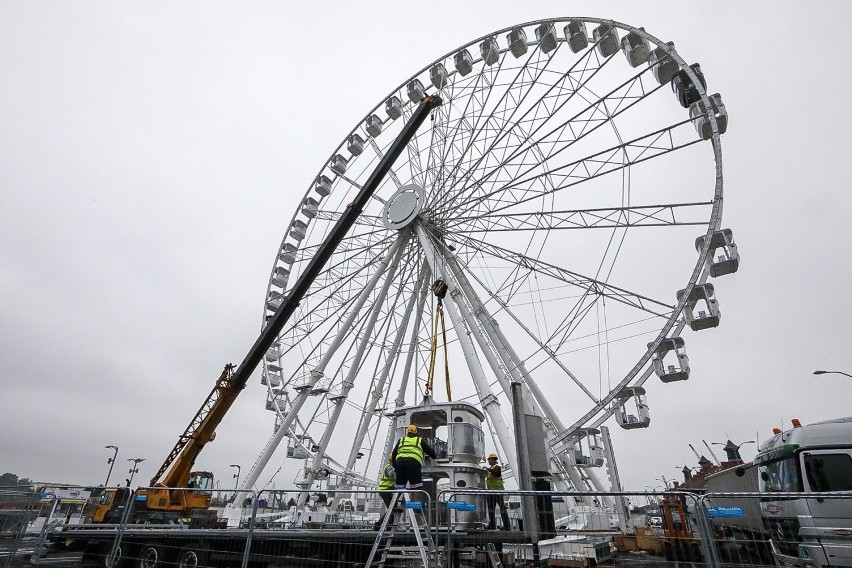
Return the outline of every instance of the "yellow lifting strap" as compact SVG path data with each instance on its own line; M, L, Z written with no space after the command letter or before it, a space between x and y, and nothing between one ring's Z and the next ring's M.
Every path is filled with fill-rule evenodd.
M443 280L439 279L432 285L432 290L437 299L431 346L431 353L427 379L425 389L424 396L428 398L431 394L433 388L435 368L438 348L438 334L440 326L441 335L443 342L445 377L447 396L448 401L452 401L448 354L448 350L445 321L443 307L443 301L448 289L446 284Z

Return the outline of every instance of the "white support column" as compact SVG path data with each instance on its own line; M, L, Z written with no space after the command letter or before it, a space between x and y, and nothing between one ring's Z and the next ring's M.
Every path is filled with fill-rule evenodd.
M426 281L427 270L421 268L420 275L413 287L412 293L402 319L396 332L393 345L388 352L383 369L373 387L370 398L362 415L346 465L346 472L350 472L353 468L362 444L376 410L378 404L384 394L386 382L395 363L410 321L418 296L418 292Z
M505 337L491 314L476 293L454 256L450 254L444 254L440 257L446 264L471 306L481 328L485 331L488 338L514 379L527 385L534 397L525 398L525 408L529 404L546 417L548 424L547 432L548 440L564 429L564 425L525 367L523 362ZM566 473L575 489L580 490L585 486L580 475L572 463L567 465L560 461L556 455L551 460L555 469ZM586 473L593 484L599 487L600 483L594 472L590 471ZM556 483L560 490L570 489L557 478ZM425 236L428 240L428 235L422 235L418 230L418 237L422 242ZM464 302L458 302L461 308Z
M500 409L499 401L491 390L470 337L470 333L477 334L478 330L474 328L467 330L459 313L465 307L454 302L446 302L445 307L461 346L482 407L488 415L495 429L504 454L513 472L518 472L518 463L514 437ZM435 248L421 225L417 223L415 227L418 239L425 253L427 261L435 278L444 278L448 286L450 296L453 296L452 282L448 281L436 261L436 253Z
M372 336L376 322L384 306L390 287L394 280L405 246L411 235L411 231L402 231L398 240L402 242L396 249L390 268L387 272L381 289L374 303L366 324L359 344L339 394L329 399L334 402L334 407L319 444L319 448L314 456L310 470L306 471L304 487L309 488L315 480L317 471L321 468L324 457L348 395L353 386L361 365L362 360L367 347L372 341ZM300 508L308 498L308 491L302 491L297 501Z
M602 425L600 428L607 469L612 491L617 492L623 491L621 484L612 444L608 427ZM629 508L626 496L619 496L614 498L617 508L616 512L618 519L620 529L623 535L627 533L627 519L629 515Z
M424 271L424 280L421 288L419 292L419 298L416 311L417 317L413 326L408 344L408 351L406 358L399 390L394 405L398 408L405 405L405 396L410 378L414 357L417 352L418 343L419 319L423 315L426 301L428 296L430 275L431 271L425 261L423 265Z
M361 309L387 268L391 258L399 251L404 240L402 233L391 246L382 261L377 265L373 275L361 291L344 322L316 368L311 371L309 382L294 400L282 422L268 442L243 482L241 489L250 490L254 485L283 438L287 435L302 406L310 395L310 391L323 376L325 367L340 346L344 338L351 333L351 328ZM247 496L241 493L235 503Z
M483 329L514 379L527 385L547 420L559 431L564 430L564 425L525 367L523 360L519 358L510 343L505 337L484 304L475 292L455 259L453 255L442 255L442 259L446 262L471 305L474 313Z

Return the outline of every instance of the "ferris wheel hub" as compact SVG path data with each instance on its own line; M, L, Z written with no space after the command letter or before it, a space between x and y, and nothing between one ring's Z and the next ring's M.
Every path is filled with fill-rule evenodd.
M398 189L387 202L382 213L382 220L386 228L393 230L398 230L403 228L413 221L420 213L424 207L425 199L425 190L421 186L414 184L408 184Z

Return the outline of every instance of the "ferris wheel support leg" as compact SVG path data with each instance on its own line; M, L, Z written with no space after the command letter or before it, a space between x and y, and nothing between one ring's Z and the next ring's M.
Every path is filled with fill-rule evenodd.
M418 295L417 291L421 289L426 282L427 270L421 268L420 274L405 310L403 317L396 332L393 345L388 352L385 364L378 379L375 383L365 410L361 417L352 448L346 464L346 472L351 471L354 465L378 404L384 394L386 381L391 371L394 367L394 361L404 339Z
M445 303L446 310L456 331L481 404L491 420L507 460L513 472L518 472L518 464L514 436L501 411L499 402L490 387L470 336L471 333L481 341L477 328L472 326L467 329L459 312L465 312L465 306L455 301ZM415 225L418 239L425 253L426 258L436 279L447 276L440 271L443 265L438 263L436 249L420 223ZM496 375L500 373L499 364L495 369L496 360L492 361L493 353L488 349L481 349Z
M490 313L473 288L453 254L443 254L441 258L446 264L468 301L473 307L478 323L468 323L471 328L484 330L488 338L514 379L527 385L533 395L525 399L530 405L538 407L538 412L546 417L549 423L546 434L549 441L556 433L564 429L563 423L542 393L524 364L500 330ZM579 490L585 486L579 473L574 466L564 464L554 455L551 460L553 471L566 474L574 488ZM557 476L556 483L560 490L570 489L561 478ZM484 347L484 338L480 345L485 353L490 353L490 349ZM425 237L418 233L421 240ZM506 390L508 396L510 391ZM593 472L590 478L594 477Z
M351 328L361 309L387 268L391 258L402 248L403 236L401 235L389 248L382 261L378 264L374 273L359 295L334 339L316 368L311 371L308 385L297 396L282 422L267 444L243 482L241 489L246 490L253 487L271 457L284 437L290 431L293 421L297 418L302 406L310 395L310 391L323 376L325 367L342 343L346 335L350 333ZM242 502L248 495L240 492L235 502Z
M376 322L386 302L390 288L399 267L401 257L407 243L411 236L411 231L407 230L401 232L397 240L398 245L393 255L391 264L385 275L383 284L374 302L355 355L350 364L350 368L342 385L341 392L330 399L335 403L332 413L319 444L319 448L315 454L313 460L311 470L306 472L304 486L308 489L312 485L321 466L339 418L360 369L362 360L367 347L372 341L372 337ZM309 495L308 491L301 491L298 501L299 508L306 502ZM385 268L379 268L380 272L385 274Z
M511 345L495 322L493 317L475 291L454 256L450 254L445 254L441 257L446 263L473 308L473 312L479 322L479 326L483 329L497 352L514 379L527 385L542 413L556 431L560 431L564 429L563 423L542 392Z

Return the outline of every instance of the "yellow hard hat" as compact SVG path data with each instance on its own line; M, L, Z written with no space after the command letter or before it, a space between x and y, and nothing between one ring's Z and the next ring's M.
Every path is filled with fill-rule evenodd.
M418 431L417 425L411 424L407 427L407 433L414 434L416 434Z
M492 452L487 457L487 459L498 459L498 455L496 453Z

